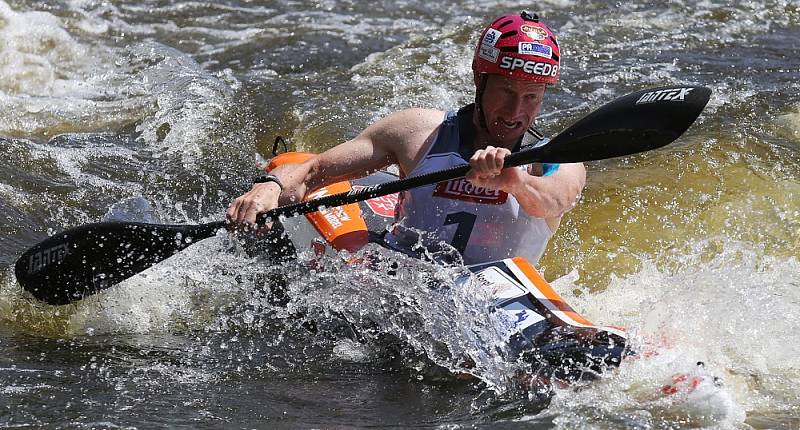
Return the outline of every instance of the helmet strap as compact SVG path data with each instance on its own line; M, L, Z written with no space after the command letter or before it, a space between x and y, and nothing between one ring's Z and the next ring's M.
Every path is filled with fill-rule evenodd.
M483 96L488 79L488 75L482 72L480 75L478 84L476 90L475 106L479 117L479 123L482 128L488 133L488 129L482 103Z

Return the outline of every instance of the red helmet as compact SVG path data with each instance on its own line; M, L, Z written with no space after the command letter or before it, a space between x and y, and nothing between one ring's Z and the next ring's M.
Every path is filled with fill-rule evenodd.
M558 80L560 69L560 49L554 33L548 26L541 22L536 14L532 15L525 11L518 15L509 15L499 18L488 26L482 33L474 54L473 70L477 77L481 74L494 74L508 76L518 79L554 85Z

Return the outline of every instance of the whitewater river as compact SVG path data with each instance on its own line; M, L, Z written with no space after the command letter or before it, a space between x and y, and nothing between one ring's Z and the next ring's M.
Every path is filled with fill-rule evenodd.
M509 381L514 366L483 346L492 332L480 324L487 304L464 292L445 297L420 286L429 278L456 275L422 263L393 280L331 259L321 271L294 263L276 266L248 256L237 240L222 232L144 274L74 305L56 307L39 304L16 283L12 266L22 252L49 234L89 222L120 219L173 223L211 222L222 218L229 201L243 192L281 134L298 150L319 151L343 141L392 110L415 106L450 110L472 100L471 54L478 32L491 18L531 6L529 2L384 0L192 1L0 0L0 427L93 428L564 428L800 428L800 6L792 0L713 1L637 2L552 0L534 3L559 36L563 51L562 83L548 90L539 125L553 135L596 107L634 90L663 85L704 85L713 89L711 103L695 125L673 145L633 157L587 163L588 181L582 200L566 217L539 266L567 301L593 321L629 328L634 344L658 344L652 358L628 362L591 384L557 389L548 399L518 390ZM662 396L659 389L677 373L694 371L699 360L719 379L714 398ZM482 357L471 381L456 376L447 349ZM265 299L261 288L274 277L287 277L291 299L285 307ZM340 321L371 319L371 340L355 342ZM315 318L316 335L294 310Z

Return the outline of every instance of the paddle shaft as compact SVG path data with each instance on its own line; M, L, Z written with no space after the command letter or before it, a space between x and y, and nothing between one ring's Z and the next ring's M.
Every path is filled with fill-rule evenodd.
M380 184L366 187L297 203L279 207L260 214L257 218L257 224L263 224L270 219L276 219L281 216L289 217L314 212L323 208L341 206L412 189L418 187L460 178L465 176L470 168L468 164L451 168ZM524 157L526 150L506 158L504 167L513 167L523 164L527 164Z

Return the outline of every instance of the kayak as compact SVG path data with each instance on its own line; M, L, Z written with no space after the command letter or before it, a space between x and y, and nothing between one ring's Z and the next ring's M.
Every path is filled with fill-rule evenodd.
M540 375L563 381L592 379L607 369L617 367L629 353L625 329L594 324L573 309L538 272L530 262L520 256L469 266L468 272L452 281L452 286L456 288L469 282L477 282L490 291L494 306L513 326L508 339L508 349L512 356L506 358L536 365ZM311 249L316 256L356 252L369 243L381 243L382 234L393 224L398 195L393 194L338 207L325 208L302 217L294 217L283 220L283 227L289 234L284 236L292 241L292 252ZM351 182L341 182L315 190L307 195L305 199L312 199L396 180L397 176L387 172L380 171ZM268 171L284 163L300 163L311 154L289 152L281 154L272 159L267 167Z

